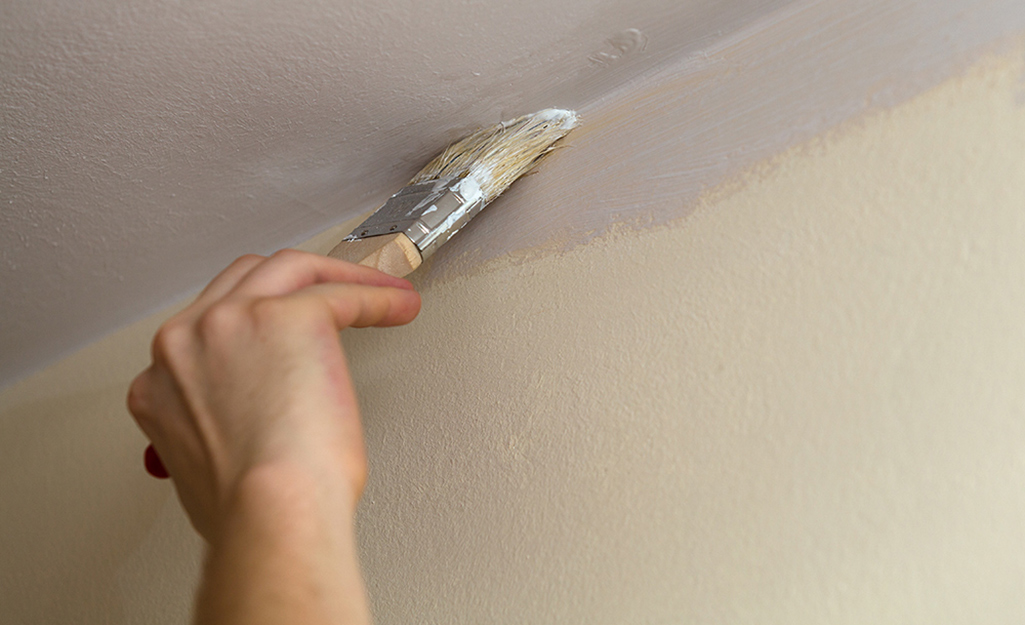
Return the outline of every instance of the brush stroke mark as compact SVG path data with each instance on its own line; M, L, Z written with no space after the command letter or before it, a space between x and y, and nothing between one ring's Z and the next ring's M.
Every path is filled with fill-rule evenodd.
M610 38L607 42L609 50L596 52L587 58L594 64L607 66L629 55L642 52L646 49L648 40L647 36L637 28L631 28L623 31Z
M1025 3L1009 0L931 3L845 0L800 2L776 12L749 27L647 75L581 109L582 125L565 139L564 147L498 199L434 257L427 279L441 279L473 270L477 264L510 253L530 258L532 248L561 251L586 242L615 226L648 227L684 217L693 211L701 194L776 154L870 110L900 103L965 67L995 45L1007 45L1025 30Z

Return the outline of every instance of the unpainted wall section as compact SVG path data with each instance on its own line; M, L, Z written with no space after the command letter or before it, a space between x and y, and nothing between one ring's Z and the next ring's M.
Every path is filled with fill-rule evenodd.
M571 251L496 259L469 275L430 284L421 317L411 327L344 334L364 405L372 471L360 519L363 558L379 622L524 623L726 622L731 623L1017 623L1025 619L1025 454L1025 107L1022 102L1023 47L890 112L875 114L785 154L704 198L691 218L640 232L625 228ZM581 135L561 159L585 159L590 136ZM547 168L520 188L525 199L544 186Z

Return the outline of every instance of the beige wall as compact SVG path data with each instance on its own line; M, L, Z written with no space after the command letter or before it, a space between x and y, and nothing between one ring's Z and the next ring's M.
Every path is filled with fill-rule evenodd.
M420 278L425 304L421 319L405 329L344 334L363 401L372 472L360 519L360 536L370 591L379 623L870 622L1021 622L1025 615L1020 593L1025 576L1025 186L1025 116L1020 79L1025 49L1018 46L988 57L969 72L889 111L879 110L780 155L742 177L705 194L689 217L648 229L636 223L577 246L551 246L500 257L459 272L440 272L443 255ZM200 552L167 486L141 472L142 440L121 406L127 381L146 361L146 346L159 315L117 333L0 394L0 618L4 623L181 623L187 612ZM552 200L542 192L589 158L605 136L596 129L634 124L613 104L588 111L586 127L539 174L527 179L501 209ZM623 145L622 156L641 173L655 155ZM565 191L559 202L594 201Z
M879 112L784 154L736 183L711 194L692 216L668 226L640 231L625 229L568 252L495 260L471 275L429 284L422 318L404 330L351 333L345 337L366 408L373 476L361 517L361 540L371 593L381 622L512 623L756 622L761 623L1016 623L1025 620L1025 201L1025 111L1021 98L1021 47L890 112ZM588 149L589 135L575 137L569 161Z

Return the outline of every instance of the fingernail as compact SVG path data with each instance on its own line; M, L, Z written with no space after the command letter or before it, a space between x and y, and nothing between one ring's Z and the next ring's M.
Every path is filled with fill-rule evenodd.
M148 445L144 453L144 465L147 472L153 477L161 479L166 479L170 477L169 473L163 463L156 451L152 445Z

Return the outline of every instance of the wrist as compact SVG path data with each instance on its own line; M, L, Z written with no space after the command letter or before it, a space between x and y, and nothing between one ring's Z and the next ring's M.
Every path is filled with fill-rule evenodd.
M245 470L228 493L224 503L222 527L236 526L240 523L270 523L295 532L302 531L305 525L313 526L321 522L348 525L345 521L354 518L358 497L353 484L344 471L327 469L315 470L297 463L277 461L255 465Z
M205 583L199 606L199 623L365 623L369 618L358 563L354 527L355 497L349 480L341 473L312 472L299 465L276 463L253 467L239 479L225 506L223 519L210 541ZM229 613L235 618L223 621L213 617Z

